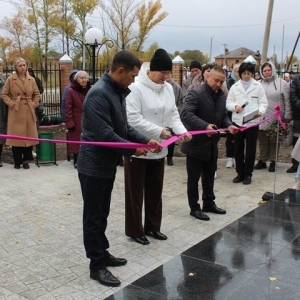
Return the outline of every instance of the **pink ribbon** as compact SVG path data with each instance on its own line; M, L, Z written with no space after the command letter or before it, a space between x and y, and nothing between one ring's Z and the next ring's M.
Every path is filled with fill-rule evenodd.
M10 135L0 134L0 138L4 139L23 140L29 141L48 142L55 143L78 144L83 144L115 148L124 148L128 149L141 148L145 148L152 149L157 147L155 145L151 145L139 143L125 142L100 142L78 141L74 141L51 139L33 138L29 137ZM280 123L283 128L286 125L281 121L280 106L276 104L274 113L268 117L252 125L248 126L243 126L239 127L239 131L243 131L261 124L268 121L273 118L276 117ZM210 130L188 131L192 135L206 134L208 133L225 132L230 130L227 128L224 128L215 130ZM162 142L161 144L164 148L182 138L186 134L180 134L171 137L171 138Z

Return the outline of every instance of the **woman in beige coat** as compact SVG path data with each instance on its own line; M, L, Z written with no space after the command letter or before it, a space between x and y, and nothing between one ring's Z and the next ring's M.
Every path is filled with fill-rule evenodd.
M27 69L26 62L23 58L16 59L15 68L16 73L12 75L7 79L2 91L2 96L3 100L8 106L7 134L10 135L23 136L36 138L38 137L36 125L36 121L35 108L38 107L39 103L40 94L34 78L27 74ZM32 146L38 144L38 142L34 141L7 139L6 144L12 147L14 162L14 168L19 170L22 163L24 169L29 169L28 161L33 159L32 154Z

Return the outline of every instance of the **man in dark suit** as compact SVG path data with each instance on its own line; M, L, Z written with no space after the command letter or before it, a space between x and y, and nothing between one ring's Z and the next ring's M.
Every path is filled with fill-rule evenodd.
M206 134L195 135L191 141L182 143L181 151L187 155L186 160L187 165L188 183L187 190L189 205L191 210L190 215L198 219L207 221L210 219L204 212L208 212L225 215L226 211L217 207L215 203L214 186L214 181L215 169L217 158L218 142L220 138L219 132L210 132ZM219 67L214 67L210 72L205 83L190 91L183 104L180 114L181 119L188 130L214 130L218 128L228 128L231 133L237 133L238 128L231 123L226 111L226 98L221 88L226 78L225 71ZM198 202L199 198L198 183L201 175L203 194L202 195L203 205L202 211Z

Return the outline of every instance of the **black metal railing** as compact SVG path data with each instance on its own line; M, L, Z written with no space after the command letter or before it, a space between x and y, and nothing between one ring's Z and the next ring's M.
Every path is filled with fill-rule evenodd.
M41 96L42 101L44 106L44 114L48 116L61 116L61 102L63 90L61 84L61 71L57 63L48 63L47 67L39 65L34 65L29 62L27 64L28 68L32 68L35 76L41 79L44 90ZM15 70L13 65L5 65L3 69L3 76L2 80L5 81ZM96 72L96 81L103 76L104 72L108 69L106 66L100 64L100 68L95 70ZM90 81L93 85L92 79L92 75L93 71L92 68L84 69L90 76ZM74 64L73 67L75 69L81 70L83 65L78 65Z

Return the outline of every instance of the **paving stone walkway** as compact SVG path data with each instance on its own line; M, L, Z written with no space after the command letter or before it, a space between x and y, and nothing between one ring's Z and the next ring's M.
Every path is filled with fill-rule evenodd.
M85 255L82 239L82 198L77 173L71 162L59 161L57 165L43 165L39 168L32 164L29 170L15 170L12 165L5 164L0 170L1 177L0 198L0 299L10 300L21 299L57 299L61 300L76 299L103 299L156 268L255 208L266 190L279 193L293 186L295 174L286 174L287 164L279 164L277 173L270 173L266 170L254 171L252 185L233 184L232 180L236 175L235 170L225 168L225 160L218 160L218 176L215 182L215 189L217 205L228 210L225 216L210 215L212 221L206 222L197 220L189 215L186 193L186 181L185 158L175 157L173 167L166 166L163 199L163 222L161 231L169 237L167 241L150 240L150 245L144 246L137 244L124 235L124 183L123 168L119 167L114 189L107 233L110 243L110 252L114 255L127 258L128 263L125 267L110 268L113 274L119 277L122 283L117 289L103 286L89 278L88 260Z

